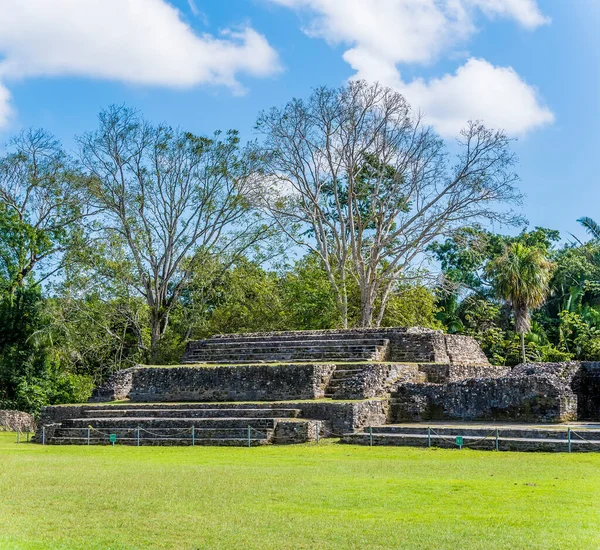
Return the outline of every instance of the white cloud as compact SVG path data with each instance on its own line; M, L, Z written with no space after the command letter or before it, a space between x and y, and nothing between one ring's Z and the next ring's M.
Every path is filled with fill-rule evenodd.
M542 14L535 0L468 0L472 5L481 9L484 13L490 17L500 16L513 18L525 27L533 29L541 25L549 23L550 19Z
M280 66L277 54L262 35L249 27L237 31L225 30L219 38L206 34L198 35L182 19L178 10L164 0L0 0L0 78L5 85L11 79L44 76L72 75L106 79L129 83L173 87L188 87L200 84L212 84L228 86L236 92L243 90L236 77L241 73L262 77L278 72Z
M12 111L10 104L10 94L9 90L0 83L0 129L8 124Z
M478 11L489 17L505 17L513 19L521 26L532 29L549 21L540 11L535 0L270 0L286 7L304 10L309 14L310 23L304 30L308 35L325 39L329 44L344 44L350 46L343 54L343 58L356 72L355 77L373 81L377 80L404 93L414 106L427 113L427 120L443 135L453 135L470 119L480 119L490 126L501 127L513 134L521 134L553 120L553 114L539 102L535 89L522 80L512 68L496 67L483 60L471 59L453 75L448 75L426 82L420 79L406 84L397 65L408 64L431 64L443 54L464 43L476 30L476 15Z
M466 38L474 29L461 1L453 0L438 1L434 0L272 0L270 1L292 8L306 8L313 16L309 26L304 29L307 34L325 39L331 44L344 43L354 44L361 55L367 52L387 59L395 63L402 62L414 62L421 63L430 61L458 38Z
M522 80L512 68L496 67L484 60L471 58L452 75L448 75L426 82L420 78L407 84L399 83L397 87L413 105L418 105L426 117L426 121L434 126L441 135L448 137L457 135L467 120L482 120L487 126L504 130L511 135L522 135L533 129L553 122L554 114L539 102L535 89Z
M201 12L200 11L197 6L194 0L188 0L188 4L191 11L195 16L199 16Z

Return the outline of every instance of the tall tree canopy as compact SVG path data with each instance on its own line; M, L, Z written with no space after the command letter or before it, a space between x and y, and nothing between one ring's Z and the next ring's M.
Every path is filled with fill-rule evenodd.
M355 279L361 291L361 326L379 325L383 319L391 290L401 276L407 278L410 270L434 239L450 234L459 227L482 220L512 222L516 217L501 204L519 202L519 194L514 186L517 178L512 169L515 159L509 148L509 140L503 133L487 129L480 123L470 123L462 133L455 158L451 159L442 140L417 116L413 116L404 97L391 89L361 81L354 81L340 88L318 88L307 101L295 99L280 109L275 108L260 115L256 126L264 138L260 151L265 164L263 204L282 230L296 243L318 254L328 274L344 325L348 324L348 282Z
M26 130L9 143L7 154L0 159L0 275L13 293L16 288L24 285L27 278L35 272L39 272L32 282L38 284L63 268L64 254L69 246L81 233L81 222L90 211L82 198L81 181L70 160L54 137L43 130Z
M195 269L210 258L222 255L234 258L259 241L265 233L265 228L252 204L252 190L248 160L240 150L237 133L215 134L213 138L201 137L162 125L156 126L145 121L133 110L121 107L113 107L100 113L100 128L79 138L82 164L88 175L87 201L101 212L99 222L106 239L123 252L123 263L132 273L131 284L147 301L151 319L151 355L155 358L157 346L167 327L170 314L193 274ZM123 278L123 273L115 272L116 277Z

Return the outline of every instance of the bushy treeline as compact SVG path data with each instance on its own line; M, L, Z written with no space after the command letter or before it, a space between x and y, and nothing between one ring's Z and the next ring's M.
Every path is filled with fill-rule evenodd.
M587 243L575 242L561 245L558 231L539 228L511 237L491 233L479 228L466 228L459 231L451 239L432 245L431 249L441 264L444 282L438 290L438 318L448 331L471 335L478 339L491 361L497 364L513 365L523 360L515 323L515 314L512 302L500 299L495 274L490 268L509 250L534 251L548 267L548 279L544 285L543 299L531 313L531 321L524 335L526 359L532 361L562 361L572 359L600 360L600 237L591 231L592 237Z
M511 238L482 231L491 221L516 226L524 221L509 208L520 201L509 138L476 122L468 123L451 155L444 141L413 112L401 94L377 84L353 82L339 88L318 88L307 100L297 100L258 115L256 140L243 145L236 130L203 136L145 120L137 111L112 106L100 113L97 128L76 138L76 146L68 152L45 130L27 130L12 139L0 156L0 406L36 412L42 405L85 400L93 387L111 372L140 363L178 363L186 342L216 333L353 327L422 325L476 336L494 363L514 364L523 359L600 358L599 255L598 238L561 247L557 232L540 228Z

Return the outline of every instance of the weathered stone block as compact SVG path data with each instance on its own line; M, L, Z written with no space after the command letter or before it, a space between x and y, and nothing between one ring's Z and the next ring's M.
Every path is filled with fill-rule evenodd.
M132 401L143 402L152 402L195 401L199 402L242 401L269 401L322 398L327 384L335 368L332 364L293 364L289 365L249 365L209 367L201 366L136 368L133 373L129 397Z
M392 420L397 421L420 421L450 419L473 420L513 420L531 422L559 422L577 419L577 395L571 386L579 367L575 364L563 364L525 365L517 367L508 375L491 378L475 378L444 384L407 384L398 388L397 392L392 395Z
M33 415L21 411L11 410L0 410L0 430L16 431L27 432L35 430L35 420Z

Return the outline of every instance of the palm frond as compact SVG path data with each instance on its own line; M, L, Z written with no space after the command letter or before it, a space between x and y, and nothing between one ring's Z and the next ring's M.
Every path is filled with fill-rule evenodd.
M576 221L581 224L592 237L595 240L600 241L600 224L596 222L596 221L589 217L582 217Z

